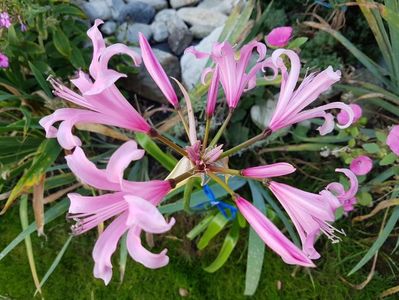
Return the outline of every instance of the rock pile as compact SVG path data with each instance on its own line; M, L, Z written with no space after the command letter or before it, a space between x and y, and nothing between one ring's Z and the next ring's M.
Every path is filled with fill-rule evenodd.
M224 24L232 10L237 0L134 0L78 0L78 4L85 11L91 22L98 18L104 20L101 30L104 35L115 36L118 41L135 46L138 42L138 33L142 32L156 49L156 55L168 74L181 78L188 89L192 88L198 81L201 72L205 65L206 60L197 60L191 55L183 55L184 50L191 45L198 45L201 50L209 51L212 45L218 38ZM140 73L136 78L132 78L132 90L142 96L152 100L163 100L162 95L155 85L148 79L148 75Z

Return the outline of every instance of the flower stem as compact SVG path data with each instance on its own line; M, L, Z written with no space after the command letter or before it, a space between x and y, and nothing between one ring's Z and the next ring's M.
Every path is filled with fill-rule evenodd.
M220 167L213 166L210 168L212 172L218 173L227 174L235 176L241 176L241 174L240 170L231 169Z
M181 109L180 106L176 109L176 111L180 118L182 122L184 128L186 132L187 136L189 136L189 128L187 123L185 119Z
M209 172L206 174L210 177L221 186L232 196L236 195L235 194L235 192L221 179L218 176L211 172Z
M272 133L270 129L265 129L263 132L258 135L234 147L224 152L220 155L219 159L229 156L236 153L241 150L248 147L253 144L267 137Z
M228 114L225 120L215 136L210 143L209 146L212 147L218 142L223 133L227 126L230 121L234 111L233 109L230 109Z
M202 152L204 152L207 146L207 144L209 136L210 127L211 121L211 117L209 117L207 116L206 120L206 124L204 137L202 145Z
M173 188L179 183L189 178L195 174L195 168L193 168L188 171L174 178L169 179L170 183Z
M163 136L157 131L155 129L151 129L149 133L149 136L156 139L169 147L179 154L183 156L187 156L187 152L182 148L167 138Z

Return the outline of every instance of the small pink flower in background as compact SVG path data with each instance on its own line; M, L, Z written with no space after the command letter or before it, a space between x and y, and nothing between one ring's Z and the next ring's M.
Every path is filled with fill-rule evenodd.
M235 50L228 42L215 43L210 54L199 51L192 46L185 51L193 54L200 59L210 57L216 65L215 69L209 68L205 69L202 77L205 78L206 74L210 72L218 72L220 81L222 85L229 108L232 109L236 108L243 93L255 87L256 85L256 73L263 68L262 64L266 54L266 46L263 44L254 40L243 46L237 54ZM247 71L252 55L255 49L259 56L257 61L251 69Z
M9 61L8 57L4 54L0 52L0 68L1 68L5 69L9 67Z
M333 84L340 80L342 74L338 71L333 71L331 66L318 74L312 73L305 77L299 87L295 90L296 85L299 79L301 64L299 57L293 50L277 49L272 53L272 60L276 68L281 69L282 75L281 87L278 102L268 127L274 132L280 129L305 120L316 118L325 118L324 124L318 128L321 135L329 134L334 128L334 116L330 113L326 113L326 110L338 108L346 111L349 117L347 122L343 125L338 125L339 128L346 128L350 126L353 120L354 114L351 108L347 105L341 102L334 102L305 110L303 110L316 100L322 93L327 91ZM280 56L285 54L290 60L291 64L291 68L289 72Z
M139 55L123 44L114 44L106 48L101 32L98 30L98 26L103 23L101 20L96 20L94 25L89 29L87 33L93 44L93 54L92 61L89 68L90 75L79 70L77 78L70 80L82 94L77 93L53 79L49 79L54 89L54 94L81 107L82 108L64 108L56 110L54 113L41 119L39 123L46 131L46 138L57 138L61 146L66 149L71 149L82 144L79 138L72 133L72 129L75 124L95 123L119 127L134 131L148 133L151 128L144 118L139 114L116 87L115 82L122 77L127 76L108 68L108 61L116 54L125 54L130 56L137 67L141 63L141 59ZM60 120L61 122L58 129L52 125Z
M361 155L352 160L351 164L350 165L350 170L355 174L359 176L364 175L365 175L370 172L373 166L373 162L368 156L362 155Z
M254 230L264 242L267 245L283 259L285 263L309 267L316 267L307 255L288 239L281 232L267 217L258 210L248 201L241 197L237 197L236 204L242 214Z
M399 125L394 125L396 126L393 126L388 135L387 140L386 142L389 147L395 154L399 156Z
M357 201L355 196L358 190L358 181L356 176L351 170L347 169L336 169L336 172L340 172L345 174L349 178L350 182L350 188L346 192L342 184L338 182L334 182L327 185L326 189L333 193L339 200L346 214L354 209L354 205L355 205Z
M10 17L8 13L7 12L3 12L1 13L0 14L0 28L2 27L9 28L11 25Z
M27 26L23 22L21 18L22 17L18 15L18 18L20 25L21 32L26 32L27 30Z
M274 47L284 47L288 45L289 41L292 37L293 30L292 27L288 26L285 26L281 27L277 27L272 30L268 35L266 39L267 44Z
M241 171L241 174L246 177L255 178L266 178L277 177L293 173L296 170L291 164L287 163L275 163L273 164L267 165L247 168Z
M354 114L353 123L357 122L361 117L362 115L362 108L357 104L349 104L350 108L352 109ZM347 112L343 110L341 110L340 113L337 114L337 119L339 124L344 124L348 123L349 119L349 116Z
M85 196L75 193L68 194L71 204L69 210L69 218L75 219L76 223L72 228L73 233L77 235L88 231L104 221L114 218L105 230L99 237L94 247L92 255L95 262L94 271L94 277L103 279L106 285L112 278L112 268L111 257L115 250L122 235L127 231L127 248L130 255L134 260L149 268L159 268L168 264L170 258L166 255L167 249L158 254L151 253L141 245L141 230L152 233L163 233L169 230L176 221L172 218L168 224L156 207L171 189L171 182L158 180L143 182L131 182L123 179L123 173L132 160L139 160L144 154L144 150L137 149L137 143L129 140L113 153L105 169L99 169L91 162L87 158L81 148L76 147L72 155L66 156L67 163L72 172L84 183L101 190L113 191L113 193L104 194L100 196Z

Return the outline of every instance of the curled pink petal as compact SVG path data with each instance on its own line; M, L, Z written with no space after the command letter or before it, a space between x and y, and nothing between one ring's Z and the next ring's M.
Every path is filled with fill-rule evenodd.
M90 74L94 79L97 77L97 73L99 72L99 58L101 53L105 47L105 42L99 29L98 30L98 26L104 23L101 19L96 19L94 24L87 32L87 34L92 41L93 47L93 54L92 61L89 68Z
M236 200L236 204L242 214L254 230L265 243L267 245L283 259L285 263L309 267L313 267L315 266L311 260L289 240L282 234L278 228L250 203L240 196Z
M241 172L243 176L247 177L256 178L268 178L282 176L293 173L296 170L291 164L287 163L275 163L273 164L260 166L248 168L245 169Z
M127 237L127 248L130 255L134 260L142 264L146 267L151 269L155 269L163 267L167 265L169 261L169 257L167 255L167 249L165 249L158 254L154 254L143 247L141 243L141 230L139 226L133 226L129 231Z
M330 183L325 189L333 193L334 193L339 201L339 205L334 207L336 209L341 205L346 213L353 210L353 206L356 202L355 196L358 190L358 181L356 176L351 170L347 169L337 169L334 171L343 173L349 178L350 182L350 188L346 191L341 183L336 182Z
M354 115L353 119L353 123L357 122L361 117L362 115L362 108L357 104L349 104L349 106L352 110ZM345 124L349 122L349 116L347 112L348 111L342 110L341 112L337 114L337 120L339 124Z
M387 138L386 143L392 151L393 152L397 155L399 156L399 125L394 125L396 126L393 126L389 133Z
M166 98L174 107L178 107L179 103L178 98L172 86L170 81L161 65L158 61L149 44L147 40L143 34L139 32L139 41L142 54L142 58L145 66L148 72L162 92Z
M352 161L350 165L350 170L355 174L359 176L368 174L371 170L373 166L373 162L369 157L364 155L361 155L352 160Z
M293 30L292 27L288 26L285 26L281 27L277 27L275 28L267 35L266 40L268 45L275 47L284 47L288 45L289 41L292 37Z

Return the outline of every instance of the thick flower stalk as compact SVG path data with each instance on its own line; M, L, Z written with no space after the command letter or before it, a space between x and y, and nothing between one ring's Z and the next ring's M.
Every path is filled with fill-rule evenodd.
M93 258L95 262L94 276L103 279L107 285L112 277L112 270L111 257L115 250L121 236L127 232L127 248L131 257L138 262L149 268L159 268L165 266L169 260L166 249L158 254L151 253L142 246L140 237L143 230L150 233L163 233L171 229L175 221L172 217L168 224L156 207L161 202L163 198L172 188L170 181L162 181L134 182L123 179L123 172L131 161L138 160L144 155L144 151L137 149L137 144L132 140L122 145L111 157L106 169L98 169L93 163L89 161L80 147L76 147L73 154L66 156L68 166L82 182L95 188L102 190L112 191L113 192L99 196L84 196L74 193L68 194L71 204L69 210L69 218L76 220L73 230L73 234L81 234L114 217L116 217L99 237L93 250Z
M276 181L276 177L286 176L295 172L295 167L287 162L248 167L239 170L230 168L228 158L280 129L310 118L325 118L325 124L319 128L320 133L326 134L334 128L333 116L325 111L336 108L345 111L346 115L340 118L338 127L344 128L350 125L354 118L354 113L348 105L338 102L307 109L318 97L340 79L340 73L329 68L317 74L308 75L296 89L301 65L298 55L291 50L277 49L270 57L266 57L266 45L254 40L238 50L226 42L215 44L210 54L199 52L193 48L187 49L199 58L210 57L215 66L203 71L202 82L209 84L205 114L206 129L203 138L196 130L198 123L189 94L180 82L175 80L182 92L186 109L186 116L169 78L157 60L147 40L140 33L141 56L123 44L106 46L98 27L103 22L98 20L88 32L93 44L93 56L88 75L80 70L77 78L72 80L79 93L50 78L55 94L80 108L61 108L39 122L46 130L47 137L57 137L60 144L67 149L76 149L66 159L71 170L82 182L96 189L108 191L110 193L90 197L77 194L68 194L71 201L69 216L77 221L73 228L75 234L83 233L104 222L111 221L99 238L93 251L95 263L94 274L108 283L112 275L111 257L121 236L127 232L127 248L132 258L150 268L162 267L169 262L165 250L158 254L151 253L141 245L140 236L142 230L152 233L162 233L170 229L175 219L167 222L156 208L168 192L191 181L190 177L200 177L206 194L212 196L211 207L222 210L228 220L235 219L237 208L262 240L287 263L308 267L315 267L313 260L320 256L313 244L322 232L334 242L339 241L338 231L333 225L336 210L342 206L347 213L353 207L357 186L356 176L350 170L336 169L350 178L351 188L347 191L338 183L332 183L318 194L310 193ZM87 159L81 147L81 141L72 132L73 126L79 123L97 123L145 133L151 138L163 143L180 156L180 160L166 180L155 180L144 182L133 182L123 179L123 173L131 161L140 159L144 154L133 140L126 142L112 155L105 169L99 169ZM137 66L143 61L148 72L180 117L187 135L187 146L183 148L163 136L146 121L130 104L115 86L115 82L125 75L109 68L108 63L112 56L120 53L129 55ZM256 74L260 75L267 68L272 69L274 78L281 72L281 86L279 99L269 126L260 134L239 145L229 148L219 142L244 92L256 86ZM230 187L228 180L232 176L239 176L251 180L257 180L270 189L290 216L299 234L302 243L299 247L294 244L262 213ZM212 137L210 123L216 109L220 84L229 110L223 123ZM223 201L217 200L207 185L210 180L216 182L230 194L231 198ZM288 56L291 66L289 72L281 56ZM52 125L61 120L58 129ZM191 209L189 203L185 207Z

